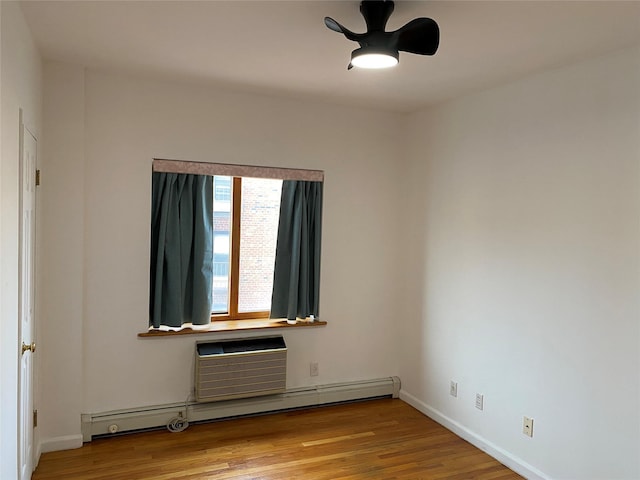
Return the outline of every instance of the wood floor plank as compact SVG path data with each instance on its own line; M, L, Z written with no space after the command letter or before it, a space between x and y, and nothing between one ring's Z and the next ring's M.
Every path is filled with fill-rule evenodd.
M80 449L43 454L32 480L283 480L360 480L365 479L388 480L511 480L523 478L400 400L383 399L356 403L193 425L183 432L173 433L164 430L132 434L94 440Z

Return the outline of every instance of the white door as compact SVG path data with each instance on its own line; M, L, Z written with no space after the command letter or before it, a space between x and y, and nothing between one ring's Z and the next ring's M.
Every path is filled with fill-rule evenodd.
M34 326L34 314L35 292L34 284L35 258L35 188L36 156L37 140L21 122L20 185L19 289L19 308L21 344L19 350L21 357L20 364L19 393L20 397L19 410L19 441L18 446L19 454L20 480L30 480L33 469L33 391L32 387L33 367L33 356L35 349Z

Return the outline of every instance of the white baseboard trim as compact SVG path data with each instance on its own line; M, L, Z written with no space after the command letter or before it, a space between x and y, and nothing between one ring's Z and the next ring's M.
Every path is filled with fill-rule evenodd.
M204 403L185 402L81 415L82 434L81 439L88 443L94 436L111 434L109 427L115 425L118 433L165 426L170 421L181 415L190 422L213 420L238 416L264 413L299 408L317 406L339 402L361 400L369 398L389 396L398 398L400 390L400 380L397 376L380 379L321 385L289 389L285 393L251 398Z
M526 462L500 447L478 435L454 420L448 417L436 409L426 404L414 396L403 390L400 390L399 398L412 406L430 418L483 451L517 473L523 476L529 480L552 480L550 477Z
M39 459L40 453L52 452L53 451L74 449L82 447L83 443L83 438L81 434L74 435L70 435L55 437L47 439L43 439L39 444L37 448Z

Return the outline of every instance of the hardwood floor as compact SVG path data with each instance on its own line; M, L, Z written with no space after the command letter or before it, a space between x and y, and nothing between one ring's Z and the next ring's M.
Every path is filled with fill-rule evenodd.
M43 454L32 480L174 480L234 479L273 480L306 479L314 480L395 479L503 480L522 478L481 451L448 431L401 400L383 399L196 425L179 434L162 430L94 440L79 449Z

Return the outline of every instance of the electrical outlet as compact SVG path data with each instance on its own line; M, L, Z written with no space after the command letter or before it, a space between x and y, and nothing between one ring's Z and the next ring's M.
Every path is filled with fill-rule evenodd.
M477 409L482 410L483 410L483 394L476 393L476 400L475 405Z
M450 395L454 397L457 397L457 382L451 381L450 384Z
M524 434L530 437L533 437L533 419L528 417L524 416L523 421L523 434Z
M318 376L319 374L319 366L317 362L311 362L310 365L310 376Z

